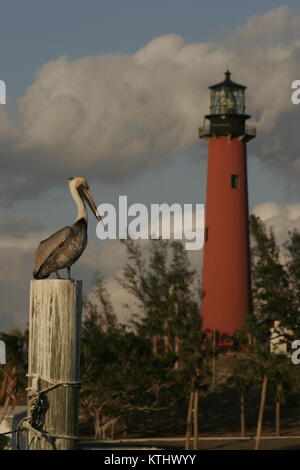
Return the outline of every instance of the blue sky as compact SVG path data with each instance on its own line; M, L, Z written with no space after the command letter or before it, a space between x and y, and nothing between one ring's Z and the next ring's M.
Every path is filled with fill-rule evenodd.
M53 0L49 2L37 0L1 0L0 37L1 78L7 81L9 94L15 98L21 96L32 82L36 70L46 62L65 54L73 58L104 53L133 53L154 38L163 34L174 33L181 35L188 42L206 41L224 37L227 33L243 23L248 16L263 13L280 5L299 6L298 0L283 1L277 0L255 0L244 2L237 0L212 0L208 1L196 0L122 0Z
M269 203L284 213L286 205L299 205L296 176L299 167L296 123L300 113L289 101L290 83L300 77L300 56L297 38L299 11L290 8L299 6L299 0L284 2L290 9L275 9L284 3L272 0L244 2L239 1L153 0L102 1L54 0L50 2L35 0L2 0L0 16L0 79L6 80L11 117L0 114L0 151L2 162L0 182L0 196L7 192L8 197L0 206L0 217L7 223L0 238L0 254L9 265L0 285L3 309L0 313L0 329L25 321L34 245L47 230L54 231L72 221L75 213L65 179L79 172L90 178L97 202L117 202L119 194L128 195L129 202L205 203L206 143L197 139L197 130L208 107L208 85L221 80L230 56L234 79L248 85L247 106L258 126L258 138L248 146L249 191L250 209L261 204L268 218ZM137 143L153 146L131 156L130 139L126 139L125 130L138 125L134 120L139 114L123 91L128 76L137 84L128 90L137 102L136 88L150 103L161 92L161 100L148 108L149 118L141 121L140 133L146 136L149 128L149 139ZM88 290L94 269L103 261L119 299L121 295L112 279L120 267L108 264L109 250L102 254L100 245L94 245L75 269L76 276L85 278ZM95 126L87 142L92 148L75 153L81 142L77 136L83 126L73 133L64 127L64 119L55 128L55 122L64 112L74 120L74 103L84 110L87 121L96 112L88 126L87 133ZM84 100L59 102L67 82L75 97L82 79L87 89L78 92ZM99 153L99 169L93 152L105 139L106 133L110 135L112 152L106 156L107 149ZM174 144L164 140L163 124L169 133L173 122L175 128L182 129L183 136L174 135ZM95 223L91 218L89 231L91 240L96 244ZM118 116L111 116L115 108L117 114L124 113L124 127ZM110 126L106 132L101 126L106 116ZM111 94L112 107L105 102L105 94ZM94 267L91 259L99 255L100 263ZM165 102L164 90L172 89L172 93ZM22 236L15 231L18 223L22 225ZM175 77L173 68L179 64L179 75ZM196 65L198 52L203 59ZM138 67L131 69L138 56ZM95 89L95 104L90 89ZM252 14L258 17L248 23ZM267 13L274 9L274 18ZM180 111L187 114L180 120ZM124 106L130 108L130 112L124 112ZM82 73L84 66L90 71ZM64 62L60 56L68 56ZM101 107L107 107L106 115ZM90 56L99 56L94 61Z

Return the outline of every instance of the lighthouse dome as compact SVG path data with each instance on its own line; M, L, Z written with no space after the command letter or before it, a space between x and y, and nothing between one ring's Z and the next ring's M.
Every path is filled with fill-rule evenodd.
M221 82L217 84L213 85L209 87L211 91L211 100L210 107L211 115L245 115L245 93L246 87L237 83L233 82L230 77L232 76L228 69L225 73L225 79Z

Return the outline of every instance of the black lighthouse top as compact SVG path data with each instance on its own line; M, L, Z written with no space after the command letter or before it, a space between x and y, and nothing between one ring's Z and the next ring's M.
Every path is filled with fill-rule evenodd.
M247 88L246 86L233 82L230 77L231 77L231 73L228 69L225 73L225 79L221 82L217 84L213 85L208 88L213 89L214 89L222 87L228 87L245 89Z
M227 70L225 73L225 80L215 85L210 86L211 94L211 107L210 105L211 114L236 114L241 115L245 113L245 93L246 87L242 85L236 83L231 80L231 73Z
M245 113L245 94L246 86L237 83L231 80L231 74L228 69L225 73L225 79L221 82L209 87L210 91L210 114L204 117L210 121L209 129L205 125L200 130L202 133L201 137L214 135L217 136L225 135L236 136L245 136L251 137L245 132L251 128L246 128L245 121L251 117Z

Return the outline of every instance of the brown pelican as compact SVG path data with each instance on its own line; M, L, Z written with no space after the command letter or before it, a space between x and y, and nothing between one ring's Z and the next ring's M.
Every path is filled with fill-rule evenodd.
M71 279L71 266L79 259L87 244L87 210L84 200L88 203L98 221L102 221L101 216L97 213L97 209L86 179L82 177L73 177L69 179L69 186L71 194L77 206L77 216L73 224L58 231L40 243L36 251L33 272L34 279L43 279L49 277L50 274L55 272L58 279L61 279L57 270L67 268L68 274L68 278Z

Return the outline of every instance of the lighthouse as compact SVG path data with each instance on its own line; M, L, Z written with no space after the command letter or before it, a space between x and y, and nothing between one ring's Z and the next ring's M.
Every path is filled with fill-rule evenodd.
M207 331L217 345L224 347L230 347L231 342L229 338L235 330L241 328L243 319L250 311L251 307L250 295L250 268L248 214L247 161L246 153L247 149L247 142L254 138L256 134L256 129L245 124L250 117L245 111L245 93L246 87L232 81L230 72L226 71L224 81L210 87L210 114L206 115L202 126L199 130L199 137L208 141L208 159L207 182L205 212L205 230L201 310L202 322L202 329Z

